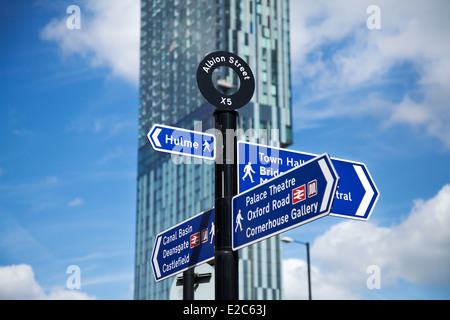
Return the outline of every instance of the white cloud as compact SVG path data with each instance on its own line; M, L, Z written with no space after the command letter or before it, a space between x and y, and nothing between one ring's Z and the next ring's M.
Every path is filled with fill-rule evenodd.
M61 49L64 55L78 55L87 59L93 67L105 66L110 68L115 76L122 77L134 84L138 85L139 65L140 12L140 2L136 0L123 1L119 0L86 0L80 5L81 17L81 30L72 30L68 28L66 23L70 15L66 15L61 19L52 19L41 31L41 37L46 40L55 41Z
M69 202L68 205L71 207L80 206L84 204L84 200L80 198L75 198L75 199Z
M97 297L90 296L87 294L83 292L75 290L67 290L60 287L56 287L51 290L51 291L46 297L45 299L50 300L95 300L96 298Z
M312 265L312 289L314 299L351 299L360 298L359 294L364 291L368 292L367 281L370 275L367 271L369 266L376 266L380 268L381 289L396 286L401 279L411 283L434 286L439 285L450 289L450 250L450 185L445 185L436 196L428 200L417 200L407 218L399 224L388 227L380 227L368 222L346 221L334 226L322 235L316 239L311 249ZM294 259L283 260L284 291L286 299L307 299L307 274L305 261Z
M21 265L0 266L0 299L17 300L77 300L96 299L82 292L74 290L67 290L57 287L53 288L50 293L47 294L35 279L34 273L31 266L24 264L19 264Z
M44 291L34 279L34 274L31 267L28 265L11 265L13 266L0 267L0 299L41 299L45 297Z
M446 147L450 149L450 108L446 105L450 98L450 84L448 80L450 72L450 43L446 32L450 27L450 22L447 18L447 13L450 9L450 1L434 1L430 2L397 0L379 4L381 11L381 30L369 30L366 26L367 15L366 10L374 1L348 0L344 2L333 1L293 0L291 4L291 36L293 76L294 84L299 85L307 83L309 87L303 94L300 109L295 113L302 121L312 121L339 116L352 116L363 113L387 119L382 124L394 125L398 123L404 123L424 129L425 133L442 141ZM400 102L394 102L372 95L376 100L372 102L365 96L357 103L350 98L355 91L375 87L381 83L386 85L391 81L400 81L396 79L390 79L391 70L405 63L417 74L417 79L411 79L409 75L400 75L405 84L409 81L415 81L416 89L406 89ZM308 102L320 102L321 107L304 109ZM334 101L324 106L323 99ZM412 94L419 93L420 98L413 99ZM376 102L376 108L367 108L368 103L374 106ZM338 101L339 97L345 94L345 99Z
M450 210L450 185L446 185L435 197L427 201L417 200L409 216L401 224L390 227L379 227L371 223L366 223L351 221L343 222L333 227L323 235L316 240L312 249L314 256L325 269L342 274L336 278L336 282L344 281L354 287L365 285L367 266L376 265L381 268L382 276L382 282L386 285L394 285L399 278L415 283L434 285L440 284L450 287L450 272L447 268L450 264Z
M300 259L287 259L283 261L283 299L288 300L306 300L309 298L308 287L307 265L305 261ZM351 290L342 286L336 285L330 280L328 276L320 272L313 264L311 267L311 284L312 288L311 293L312 299L317 300L322 300L357 299L359 297L351 292Z

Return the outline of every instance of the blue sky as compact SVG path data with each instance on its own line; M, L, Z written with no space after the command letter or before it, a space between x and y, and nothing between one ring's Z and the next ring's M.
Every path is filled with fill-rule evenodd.
M0 284L0 297L131 299L134 269L138 86L139 1L11 1L0 4L0 82ZM450 5L445 1L340 1L291 1L291 17L294 143L292 149L366 163L381 195L368 223L327 217L288 232L286 236L311 243L312 280L313 299L448 299L450 295L450 136L449 46L446 36L450 27L446 16ZM305 249L300 245L283 243L285 298L302 299L307 297L306 284ZM69 30L66 25L68 5L77 4L81 10L81 30ZM69 290L66 285L69 275L66 271L70 265L79 265L81 272L81 290ZM374 3L380 7L381 30L367 29L367 8ZM379 266L381 288L370 290L367 286L369 266Z
M92 52L81 55L64 54L56 43L44 39L43 28L54 19L66 20L68 2L38 1L2 1L1 40L3 44L1 64L1 102L0 211L1 220L0 233L0 266L27 264L31 266L37 282L49 295L56 286L66 289L67 266L80 265L82 292L100 299L132 299L131 287L134 277L134 256L138 89L135 83L113 74L107 63L92 64Z

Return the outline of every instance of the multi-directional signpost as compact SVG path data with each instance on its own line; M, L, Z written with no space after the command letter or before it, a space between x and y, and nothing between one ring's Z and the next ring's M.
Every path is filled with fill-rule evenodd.
M197 75L198 86L205 99L217 108L214 114L215 120L215 127L222 135L223 139L220 147L216 149L216 141L214 136L198 132L157 124L152 127L148 134L148 138L153 148L158 151L210 160L220 159L215 164L215 199L214 222L215 246L213 252L215 260L216 275L215 280L215 298L219 300L238 300L238 254L232 250L231 239L231 200L237 193L236 176L236 140L234 136L230 138L226 131L237 129L236 120L238 114L235 110L239 109L247 104L252 98L255 88L255 79L249 66L240 57L229 52L219 51L207 55L198 66ZM204 259L200 259L199 249L194 248L192 255L188 249L186 240L174 239L178 229L178 235L184 231L190 230L186 223L192 222L183 222L182 226L177 226L168 230L157 236L152 258L152 264L156 280L159 281L185 270L190 269L193 265L202 263L207 259L211 259L211 249L205 250ZM212 77L215 69L223 66L233 69L238 75L240 82L238 90L232 94L220 93L213 82ZM212 243L206 247L211 247Z
M215 258L215 300L238 300L238 250L262 240L330 214L351 219L368 220L379 197L379 193L364 163L331 158L326 154L318 156L312 154L237 141L235 135L229 135L228 131L237 129L236 121L238 114L236 110L246 105L252 98L255 88L254 76L249 66L239 57L229 52L219 51L207 55L200 63L197 70L197 80L198 86L205 99L217 108L214 113L216 134L222 134L221 145L217 146L214 135L157 124L152 127L148 134L148 139L155 150L163 152L215 161L215 208L197 215L157 235L151 259L155 280L160 281L184 271L183 287L190 287L191 293L185 295L193 297L193 273L192 268ZM233 69L239 77L240 83L239 89L233 94L229 95L219 92L212 80L213 70L223 66Z
M232 239L233 249L237 250L272 236L325 216L330 213L339 179L327 154L311 160L296 168L290 170L277 177L234 197L232 204L232 222L233 228Z
M241 193L300 165L316 157L316 155L284 149L238 141L238 192ZM379 195L377 188L368 171L365 164L353 161L331 158L334 167L340 178L339 186L335 196L334 203L330 215L359 220L368 220L373 209L378 199Z

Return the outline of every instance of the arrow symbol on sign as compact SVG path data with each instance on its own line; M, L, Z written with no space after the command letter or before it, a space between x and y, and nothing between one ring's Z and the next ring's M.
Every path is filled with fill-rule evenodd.
M369 206L371 201L374 194L374 191L369 182L361 166L357 166L355 165L353 166L365 190L365 192L364 196L356 213L356 216L364 216Z
M333 184L335 179L333 177L324 159L321 159L318 163L323 173L327 183L323 199L321 206L320 211L324 211L327 208L330 197L330 194L332 191Z
M162 147L161 143L159 141L158 137L162 130L161 128L156 128L156 129L152 135L151 136L151 137L153 141L157 147Z
M161 274L158 263L157 258L158 255L162 237L159 237L157 241L157 243L155 249L155 253L153 259L153 263L154 269L156 273L158 278L162 277L161 276Z

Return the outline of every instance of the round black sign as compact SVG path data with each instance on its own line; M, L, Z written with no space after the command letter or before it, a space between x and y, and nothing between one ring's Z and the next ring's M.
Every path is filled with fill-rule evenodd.
M254 76L250 68L246 62L238 56L229 52L221 51L210 53L205 57L198 66L197 75L197 83L200 91L206 100L216 107L218 108L236 110L246 105L252 99L255 89L255 81ZM224 66L234 69L240 80L240 86L238 91L231 95L221 94L215 87L213 83L212 76L215 69L222 66Z

